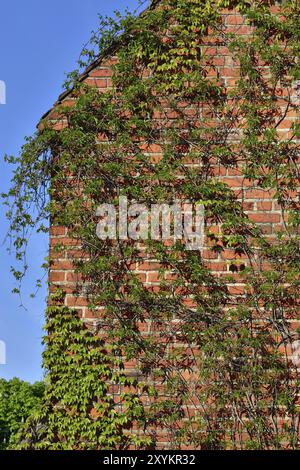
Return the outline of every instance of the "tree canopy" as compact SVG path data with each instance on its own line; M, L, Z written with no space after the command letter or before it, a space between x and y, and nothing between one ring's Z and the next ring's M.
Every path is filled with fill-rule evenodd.
M7 448L13 442L16 435L22 425L26 420L39 406L44 393L45 386L43 382L35 382L34 385L16 378L9 380L0 379L0 449L2 450Z

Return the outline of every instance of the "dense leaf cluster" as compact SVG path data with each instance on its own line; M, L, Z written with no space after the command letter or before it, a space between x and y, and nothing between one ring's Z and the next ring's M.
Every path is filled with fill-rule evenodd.
M43 382L38 382L31 384L15 378L8 381L0 378L0 449L3 450L14 443L19 430L28 418L37 411L41 403L44 394L45 386Z

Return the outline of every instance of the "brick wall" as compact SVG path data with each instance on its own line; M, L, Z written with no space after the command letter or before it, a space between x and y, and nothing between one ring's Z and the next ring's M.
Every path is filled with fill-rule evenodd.
M88 326L96 326L101 315L101 307L97 316L88 310L88 303L84 293L84 288L80 284L80 276L74 272L73 260L83 255L80 248L73 239L68 237L66 228L52 225L50 239L50 254L51 264L49 272L49 279L50 293L59 287L66 291L65 303L69 307L75 308ZM273 193L258 186L244 178L238 165L227 168L215 165L214 175L229 185L242 203L244 209L250 220L260 224L265 234L271 237L275 230L281 226L283 221L280 207L273 198ZM207 42L202 48L203 55L207 57L207 75L213 77L217 77L226 89L230 90L235 84L239 76L239 67L233 60L232 55L222 42L214 40L208 35ZM240 264L247 264L247 260L245 255L236 256L234 250L226 249L220 253L210 251L208 239L202 255L205 262L217 278L230 273L235 277L235 282L228 285L231 293L236 298L243 293L243 284L239 277L239 273L233 273L231 268L233 261L239 260ZM116 57L108 57L89 71L83 79L85 83L95 86L102 92L112 87L112 73L111 66L116 62ZM159 279L158 272L160 265L156 260L145 259L131 267L147 288L152 289L159 289ZM251 33L250 29L239 14L227 9L223 14L224 26L228 32L232 32L242 35L246 35ZM291 124L295 117L295 112L292 108L281 123L278 132L284 137L289 136ZM154 162L161 158L161 148L159 144L142 148ZM165 430L160 430L158 434L158 448L168 448L168 436ZM58 130L67 124L62 121L58 121L54 110L47 117ZM136 361L126 361L125 366L129 374L135 374L137 367ZM153 334L151 323L146 321L140 324L140 329L146 334ZM72 103L72 98L69 94L62 99L63 103ZM238 133L233 133L232 142L233 147L238 141ZM63 250L57 252L53 249L57 245L63 245ZM284 92L282 98L282 111L286 107ZM189 409L190 413L196 412L196 407L194 403ZM171 271L166 274L166 280L171 279L173 275ZM218 233L218 226L213 226L209 229ZM118 395L119 390L111 390L113 394ZM187 165L194 165L190 161Z

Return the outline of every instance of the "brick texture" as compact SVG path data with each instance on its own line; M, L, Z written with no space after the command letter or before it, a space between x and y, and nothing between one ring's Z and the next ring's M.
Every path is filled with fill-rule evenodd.
M82 317L83 321L88 325L97 324L98 318L88 308L88 303L82 292L78 296L78 285L81 281L81 276L75 273L72 260L80 255L76 249L76 243L68 236L65 227L51 226L50 246L62 245L63 249L59 252L51 252L51 264L49 274L50 293L57 287L63 288L67 293L65 301L67 306L75 308ZM243 177L238 167L226 168L216 166L214 175L229 185L242 203L245 210L251 220L260 224L267 235L271 237L274 232L282 223L282 216L279 206L274 202L272 192L258 187L252 182ZM207 57L207 68L208 76L218 76L224 86L229 90L233 87L239 76L239 66L233 63L231 53L221 44L213 44L208 35L207 44L202 47L202 54ZM231 274L232 261L238 259L240 263L246 262L246 257L242 255L237 258L236 254L231 250L227 249L220 253L213 253L207 244L202 253L204 261L217 277ZM112 66L116 61L116 57L108 57L87 74L85 82L99 88L101 93L111 87ZM160 277L158 272L160 265L156 261L146 260L144 262L131 267L143 284L154 290L159 288ZM250 33L249 26L245 25L243 18L237 13L233 11L226 11L223 16L225 25L228 32L234 32L243 36ZM141 149L149 155L154 163L161 158L161 147L157 144L146 145L141 145ZM279 130L284 137L288 134L295 115L293 109L281 123ZM162 429L158 434L159 448L168 448L168 436ZM62 121L57 121L55 111L52 111L47 117L58 130L67 124ZM232 295L243 295L243 284L236 283L228 286ZM129 374L134 374L137 365L135 361L126 361L125 366ZM147 334L151 334L150 323L146 322L140 324L141 330ZM174 279L174 274L170 272L165 275L166 280ZM215 61L211 67L211 57L216 53ZM189 410L190 414L196 412L192 404ZM219 227L210 227L217 233ZM238 273L234 273L238 282ZM119 391L114 390L114 397ZM70 101L70 97L64 99ZM160 119L159 114L155 118Z

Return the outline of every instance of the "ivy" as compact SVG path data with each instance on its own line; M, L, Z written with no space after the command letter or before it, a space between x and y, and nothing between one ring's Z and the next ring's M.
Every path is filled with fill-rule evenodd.
M209 449L237 448L262 449L299 448L298 370L290 361L290 351L299 335L293 326L299 319L299 167L298 124L293 125L287 138L279 134L280 124L289 110L298 111L291 97L299 71L299 8L296 1L286 1L273 13L273 1L163 0L139 16L125 15L116 21L104 21L92 39L93 49L84 51L80 66L87 66L96 58L115 53L118 59L113 68L113 87L102 93L84 83L77 72L71 76L70 94L75 98L74 106L59 106L55 111L68 124L58 132L46 118L33 138L28 140L18 158L10 160L17 165L10 192L6 197L9 207L10 233L19 259L24 259L29 231L36 227L43 230L45 218L50 217L52 225L64 225L88 256L74 261L88 293L89 307L96 317L94 329L86 328L76 312L64 306L64 292L57 291L47 311L44 363L47 373L46 397L41 412L29 420L19 436L19 447L29 449L123 449L131 446L155 448L161 427L167 430L170 446ZM179 241L170 248L160 241L145 241L146 256L160 263L160 289L148 289L129 267L146 257L132 241L99 240L96 235L96 208L102 203L116 203L120 194L148 205L154 202L170 202L179 197L206 206L207 248L210 254L230 252L230 270L223 276L214 275L201 252L188 252ZM250 220L240 200L230 186L214 176L217 168L239 170L251 187L264 191L272 191L285 222L273 236L263 233L262 227ZM234 64L239 64L240 75L232 87L226 87L217 73L212 58L206 52L208 30L210 40L229 49ZM238 9L252 28L252 35L245 37L227 32L222 22L222 8ZM144 147L153 144L161 146L162 156L158 162L152 161ZM136 361L136 378L129 376L123 364L129 360ZM150 333L144 335L141 325ZM281 89L288 91L282 98Z

